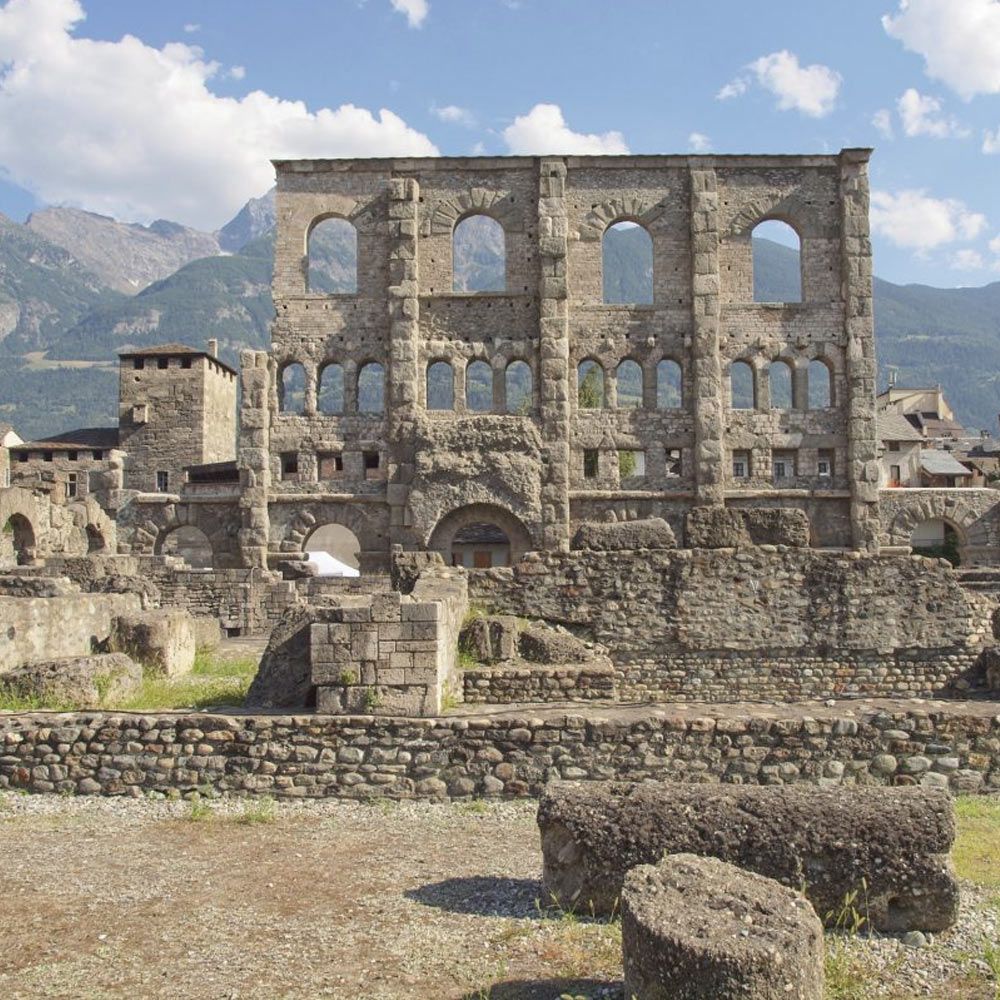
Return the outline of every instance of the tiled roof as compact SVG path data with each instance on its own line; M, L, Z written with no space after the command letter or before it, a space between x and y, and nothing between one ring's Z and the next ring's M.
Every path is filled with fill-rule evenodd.
M920 460L922 469L929 474L934 475L959 476L971 476L972 472L958 461L949 451L923 449L920 453Z
M878 414L877 419L878 437L883 441L922 441L923 437L904 416L894 412L883 412Z
M117 427L101 427L76 429L35 441L28 441L14 447L20 450L47 450L108 449L117 448L119 444L119 431Z

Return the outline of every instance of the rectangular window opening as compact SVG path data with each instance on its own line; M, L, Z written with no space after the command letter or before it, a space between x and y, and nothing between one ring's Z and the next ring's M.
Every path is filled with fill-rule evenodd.
M163 370L169 368L169 358L162 357L157 359L157 368Z
M679 478L682 474L682 449L676 448L667 448L665 452L665 473L667 478Z
M732 474L734 479L748 479L750 476L751 467L749 451L734 451L732 457Z
M318 465L318 478L322 481L341 477L343 473L343 457L341 452L328 452L326 453L319 453L317 457Z
M797 474L797 454L793 451L774 451L772 458L772 473L773 481L778 484L794 479Z
M834 474L834 452L831 450L819 450L817 458L817 476L824 479L831 479Z
M382 472L380 456L380 452L376 450L363 451L363 462L365 477L366 480L373 480L382 478Z
M67 499L73 499L77 497L78 493L78 478L76 473L69 473L65 485L65 495Z
M280 454L281 470L281 480L293 480L297 478L298 474L298 456L297 452L288 452Z
M645 476L645 452L641 450L626 449L618 451L619 469L619 475L620 481L641 478Z
M169 486L169 475L167 471L161 471L156 471L156 488L157 492L162 493L168 492Z
M599 453L597 449L585 449L583 452L583 477L587 479L593 479L598 477Z

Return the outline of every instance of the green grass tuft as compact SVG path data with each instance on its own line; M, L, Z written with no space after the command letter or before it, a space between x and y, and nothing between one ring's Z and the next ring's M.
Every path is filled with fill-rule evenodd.
M251 825L271 823L276 819L276 809L274 800L267 795L247 803L241 814L236 818L236 822L242 825Z

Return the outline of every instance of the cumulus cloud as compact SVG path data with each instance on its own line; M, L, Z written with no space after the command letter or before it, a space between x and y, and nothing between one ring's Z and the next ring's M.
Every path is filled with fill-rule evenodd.
M427 0L391 0L392 9L406 17L409 27L414 28L420 28L429 11L429 5Z
M951 256L949 265L952 269L966 271L981 270L985 267L985 263L981 253L973 249L961 249Z
M990 241L988 245L991 252L1000 256L1000 232L998 235Z
M70 204L133 221L164 217L203 228L215 228L234 214L248 198L258 195L274 183L269 158L406 155L437 155L433 143L389 110L371 111L348 104L311 111L300 101L283 100L256 89L240 99L216 96L208 85L222 70L196 47L174 42L157 49L128 34L115 43L75 37L73 31L85 15L80 0L10 0L0 11L0 172L47 203Z
M886 139L894 139L894 132L891 113L888 109L880 109L872 116L872 124Z
M183 26L183 31L189 34L196 33L201 30L201 25L198 23L185 23Z
M797 56L785 49L759 58L747 66L751 74L738 76L716 94L716 100L725 100L744 95L753 81L777 97L779 110L796 110L810 117L824 117L833 111L842 80L839 73L822 64L801 65Z
M909 137L926 136L934 138L965 137L970 133L952 118L941 116L941 101L933 97L920 94L915 88L908 88L897 101L897 108L904 133Z
M711 149L711 142L710 137L702 133L696 132L691 132L688 137L688 143L691 149L697 153L704 153Z
M246 75L246 68L240 65L234 65L229 70L227 74L230 78L237 80L243 80Z
M621 132L615 131L598 134L577 133L569 128L558 105L538 103L525 115L516 117L511 125L504 129L502 134L510 153L516 155L558 155L623 154L629 151Z
M874 190L871 195L871 223L873 231L885 237L896 245L923 253L948 243L975 239L986 226L986 218L981 214L970 211L964 203L956 199L935 199L919 189L909 189L894 193Z
M456 105L447 105L442 107L432 106L431 111L438 119L445 123L461 125L465 127L473 127L477 124L475 117L471 111Z
M986 154L995 154L1000 153L1000 127L993 131L987 130L984 133L982 148L982 152Z
M899 8L895 16L886 15L881 18L885 31L908 50L923 56L925 63L925 72L931 77L942 81L967 100L978 94L1000 93L1000 0L899 0Z

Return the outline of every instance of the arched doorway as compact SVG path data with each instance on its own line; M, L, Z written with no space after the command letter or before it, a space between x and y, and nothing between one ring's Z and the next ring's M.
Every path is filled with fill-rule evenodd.
M490 504L472 504L457 509L442 517L431 534L428 545L429 549L439 552L447 564L464 566L469 569L511 565L533 547L530 533L516 516L504 508Z
M916 523L911 534L910 543L914 553L924 556L947 559L954 567L961 564L961 551L964 540L958 529L948 521L942 518L930 518Z
M104 538L99 529L93 524L86 525L87 548L88 554L93 554L101 552L106 549L106 543Z
M196 526L187 525L175 528L163 536L157 548L157 554L181 558L190 568L201 569L212 568L214 560L212 547L208 536Z
M318 576L337 577L360 577L360 543L356 535L345 526L335 523L328 523L318 527L311 533L304 546L310 562L317 566Z
M23 515L16 513L10 515L3 527L0 542L0 562L21 566L29 565L34 561L36 553L36 542L35 533L30 521Z

